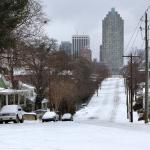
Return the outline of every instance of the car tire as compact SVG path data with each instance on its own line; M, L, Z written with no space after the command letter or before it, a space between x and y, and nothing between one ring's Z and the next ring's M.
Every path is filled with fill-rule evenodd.
M0 121L0 124L3 124L3 121Z
M44 120L41 121L44 122Z
M8 121L5 121L5 124L8 124Z
M23 123L24 121L23 117L20 121L20 123Z

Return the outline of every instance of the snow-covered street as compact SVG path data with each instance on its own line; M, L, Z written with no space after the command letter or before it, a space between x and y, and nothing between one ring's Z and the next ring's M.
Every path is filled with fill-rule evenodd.
M0 149L3 150L100 150L98 149L107 150L145 150L149 150L149 142L150 136L149 132L150 132L149 128L145 127L145 128L140 126L135 128L129 124L129 127L123 128L119 127L109 127L94 125L70 122L43 123L35 122L26 122L23 124L17 124L19 125L13 124L1 125L0 130Z
M95 94L92 98L88 106L78 111L75 116L75 120L72 122L53 122L43 123L39 121L27 122L20 124L4 124L0 125L0 150L149 150L150 129L149 125L145 125L140 123L129 123L126 117L125 92L123 78L115 77L104 80L101 87L98 92L98 96Z
M118 123L124 122L128 122L126 118L127 118L126 109L126 98L125 91L124 82L123 78L116 77L112 78L109 78L104 81L98 91L98 97L96 93L95 94L92 98L88 106L83 109L82 109L76 113L75 118L77 120L87 120L91 119L96 120L101 120L112 122L120 122Z

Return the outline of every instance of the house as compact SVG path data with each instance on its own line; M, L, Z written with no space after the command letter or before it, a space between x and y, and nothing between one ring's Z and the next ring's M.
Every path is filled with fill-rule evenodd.
M32 109L34 109L34 104L36 96L35 89L35 88L29 85L25 84L21 82L19 82L19 84L18 89L12 89L11 87L11 83L5 79L3 75L0 75L0 109L3 105L16 104L23 106L21 107L26 107L29 102L32 106Z

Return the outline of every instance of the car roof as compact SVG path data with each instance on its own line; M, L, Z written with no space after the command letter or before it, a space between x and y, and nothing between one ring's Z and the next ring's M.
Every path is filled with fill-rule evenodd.
M18 105L6 105L2 107L1 111L2 113L7 112L17 112L15 111L19 108L22 108Z

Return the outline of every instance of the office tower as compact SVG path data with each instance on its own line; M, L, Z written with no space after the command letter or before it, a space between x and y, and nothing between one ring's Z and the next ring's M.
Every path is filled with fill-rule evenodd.
M110 12L107 15L102 22L102 44L100 47L100 61L106 64L112 72L112 74L118 74L120 69L123 65L123 58L124 40L124 21L118 13L113 7Z
M60 50L65 52L66 54L71 55L71 44L72 46L71 42L67 41L62 41L60 46Z
M90 49L90 39L88 35L73 35L72 38L72 54L74 59L78 58L80 55L81 48L82 49L86 49L84 48L89 49Z

